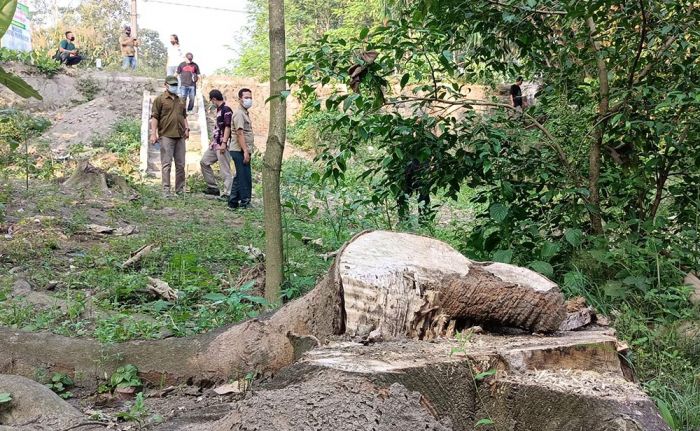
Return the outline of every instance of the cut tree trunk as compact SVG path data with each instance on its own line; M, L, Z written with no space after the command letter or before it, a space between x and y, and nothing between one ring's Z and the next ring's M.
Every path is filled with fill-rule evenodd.
M338 343L306 353L302 358L244 400L234 404L231 413L217 422L181 427L177 421L165 424L161 429L198 431L289 430L312 429L322 431L400 430L469 431L480 428L475 424L482 419L491 419L495 426L483 429L530 431L590 430L603 431L663 431L669 429L656 411L654 404L637 386L623 379L615 347L615 338L602 331L567 332L551 338L526 336L510 337L475 335L464 344L453 341L397 341L365 346L355 343ZM486 371L497 372L493 376L482 378L476 376ZM190 421L182 416L183 424Z
M81 160L72 175L62 185L63 189L69 192L76 193L89 194L99 196L116 194L127 195L132 195L136 193L133 188L129 186L125 179L117 175L109 173L99 168L94 166L87 160Z
M289 365L315 343L297 342L313 336L323 344L330 336L344 334L365 336L374 331L375 338L394 339L400 338L431 339L450 335L470 323L487 322L522 328L529 331L550 332L557 330L565 315L562 296L556 285L542 276L529 270L503 264L481 264L470 261L441 241L409 234L376 231L359 234L341 249L326 277L307 295L284 306L274 313L202 335L185 338L103 345L93 340L69 338L47 333L30 333L7 329L0 329L0 372L30 376L40 368L68 373L84 385L95 385L98 379L127 363L137 366L143 378L156 384L183 382L209 384L252 372L261 373L275 372Z

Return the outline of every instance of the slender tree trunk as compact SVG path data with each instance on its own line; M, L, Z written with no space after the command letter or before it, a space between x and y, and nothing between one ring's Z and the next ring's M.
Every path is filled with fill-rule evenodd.
M270 79L270 115L269 132L266 151L264 157L263 180L264 222L266 237L266 263L265 296L269 301L273 302L279 299L281 285L283 281L283 245L280 194L280 176L284 146L286 138L286 102L281 93L286 90L285 71L286 56L285 39L284 0L269 0Z
M590 149L589 150L589 196L588 201L591 208L589 212L593 232L597 234L603 234L602 216L600 204L599 181L601 172L602 158L602 145L603 137L607 121L605 118L609 110L609 87L607 66L600 50L600 44L596 40L596 27L592 18L587 18L587 24L589 28L591 44L596 57L599 81L599 93L598 116L596 120L597 125L594 131Z

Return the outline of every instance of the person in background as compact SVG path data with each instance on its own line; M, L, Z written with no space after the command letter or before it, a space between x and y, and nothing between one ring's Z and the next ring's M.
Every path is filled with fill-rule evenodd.
M182 50L181 49L178 36L173 33L170 37L170 45L167 51L166 76L172 76L176 75L178 67L183 60Z
M75 41L75 37L72 31L65 31L65 39L60 42L59 49L59 55L61 62L66 64L68 66L72 66L77 64L82 61L82 56L78 55L78 50L73 42Z
M210 102L217 106L216 119L211 143L209 147L202 157L200 164L202 174L207 185L207 188L204 193L211 195L218 195L220 194L211 165L218 161L220 171L224 181L224 189L221 195L221 199L228 200L231 188L232 180L232 176L230 167L231 159L228 149L231 136L231 128L233 111L225 103L221 91L214 89L209 92Z
M239 103L238 107L234 110L232 120L232 127L234 135L229 146L229 150L231 157L234 162L236 173L233 182L231 192L229 196L228 207L232 209L243 209L250 208L251 204L252 186L251 157L254 147L254 136L248 110L252 107L253 102L251 89L243 88L238 91Z
M129 25L125 25L123 34L120 36L120 40L121 51L123 59L122 65L122 69L128 69L135 70L137 65L136 58L136 47L140 44L136 38L131 37L131 29Z
M185 176L186 139L189 139L189 127L186 115L184 102L180 98L178 94L178 82L176 76L166 76L165 85L165 91L155 99L152 105L150 122L151 136L151 144L155 145L160 141L160 152L162 171L162 180L163 192L166 197L170 197L170 177L171 165L174 158L176 170L176 177L175 192L179 195L184 192Z
M183 100L188 100L187 107L188 114L192 112L194 108L195 97L196 93L196 84L200 73L198 65L193 62L193 54L188 52L185 56L186 60L184 62L180 63L177 69L177 73L179 78L181 92L180 94Z
M523 99L521 87L523 80L523 76L517 76L515 84L511 85L510 93L512 105L518 113L522 113L523 109Z

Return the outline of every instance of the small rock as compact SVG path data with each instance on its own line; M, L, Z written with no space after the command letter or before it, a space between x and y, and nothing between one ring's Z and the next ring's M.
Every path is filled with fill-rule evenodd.
M688 273L684 279L684 283L689 286L694 287L694 291L689 298L690 302L694 305L700 305L700 280L697 275L692 273Z
M239 393L243 392L240 383L237 381L232 383L223 385L213 389L214 392L219 395L225 395L235 393Z
M52 291L56 289L60 284L60 281L54 280L52 280L47 283L46 288L47 290Z

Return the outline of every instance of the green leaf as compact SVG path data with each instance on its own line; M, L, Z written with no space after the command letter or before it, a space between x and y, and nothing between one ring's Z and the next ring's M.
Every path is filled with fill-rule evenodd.
M204 295L204 299L206 299L215 302L221 302L225 301L228 297L227 296L220 293L210 293L206 295Z
M583 232L579 229L573 228L571 229L567 229L564 234L566 241L574 247L578 247L582 244Z
M8 403L13 400L12 399L11 393L0 393L0 404L4 403Z
M668 424L671 429L677 429L675 419L667 403L663 400L657 398L655 400L660 413L665 422Z
M17 4L17 0L0 0L0 37L2 37L5 33L11 24L12 20L14 16Z
M478 374L474 376L474 380L476 381L480 381L485 379L487 377L495 375L497 372L497 370L492 369Z
M408 82L410 77L409 73L405 73L402 77L400 83L400 87L403 89L406 85Z
M550 242L545 242L541 249L540 254L541 259L548 261L558 253L560 249L560 245L556 243Z
M504 221L508 214L508 207L500 203L496 203L491 206L489 210L490 215L493 220L499 223Z
M32 97L39 100L43 99L41 95L21 78L13 74L6 71L0 67L0 85L3 85L21 97L28 98Z
M368 34L369 33L369 29L368 27L364 27L360 32L359 37L360 39L364 39Z
M535 261L530 263L529 267L535 271L547 277L552 277L554 274L554 270L551 264L547 262L541 261Z
M511 263L513 255L513 251L511 250L498 250L492 254L492 260L495 262L499 262L509 264Z
M603 287L603 290L607 296L614 298L624 298L627 294L627 290L623 284L618 281L607 281Z
M484 418L486 419L481 419L475 423L475 427L487 425L493 425L494 423L494 421L490 419L488 419Z

